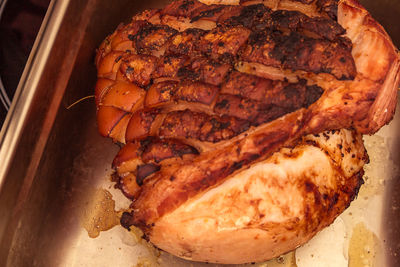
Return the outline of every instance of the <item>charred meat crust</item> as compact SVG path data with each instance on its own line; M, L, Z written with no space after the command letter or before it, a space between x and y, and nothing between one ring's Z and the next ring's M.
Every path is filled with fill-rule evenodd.
M133 38L135 42L137 52L141 54L151 54L153 50L158 50L167 43L172 36L178 32L176 30L165 25L159 25L147 24L139 30L137 34Z
M175 137L193 138L201 141L216 142L229 139L249 129L250 125L248 121L229 116L218 116L208 115L203 113L193 112L189 110L184 110L182 111L176 111L168 113L163 123L160 128L159 135L166 138Z
M354 60L351 54L352 46L350 40L341 37L332 42L326 40L310 38L302 35L296 32L292 32L288 35L275 31L267 30L263 31L253 32L249 38L249 43L241 56L242 60L260 63L269 66L279 67L282 66L287 69L298 70L302 70L315 73L330 73L340 80L354 79L356 75L356 68Z

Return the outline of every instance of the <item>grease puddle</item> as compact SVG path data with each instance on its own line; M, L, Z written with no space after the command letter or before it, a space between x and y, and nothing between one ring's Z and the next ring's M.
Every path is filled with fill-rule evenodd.
M119 224L120 217L122 212L120 211L115 211L115 202L110 192L104 189L97 189L93 195L93 197L87 204L85 208L83 213L82 224L88 233L89 237L94 238L98 237L101 231L106 231L110 229Z

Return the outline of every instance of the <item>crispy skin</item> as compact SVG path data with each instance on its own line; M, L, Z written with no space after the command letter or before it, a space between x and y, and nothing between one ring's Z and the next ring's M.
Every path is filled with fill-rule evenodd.
M326 40L310 38L292 31L289 36L269 30L252 33L249 43L241 57L243 61L257 62L269 66L278 67L282 66L285 68L295 70L302 70L315 73L330 73L338 79L343 80L353 79L356 75L356 68L355 63L351 55L352 46L348 39L343 38L339 38L332 42Z
M235 15L222 22L225 24L233 26L241 25L249 29L253 30L261 30L266 28L270 26L271 22L270 17L271 9L262 4L252 5L243 7L240 14L236 16Z
M196 149L177 140L171 139L165 140L151 140L149 144L144 148L141 157L144 162L150 162L155 161L153 162L159 163L164 160L170 158L177 157L181 157L187 154L197 154L199 153Z
M157 51L162 47L169 41L170 37L177 33L176 30L165 25L159 25L147 24L141 28L135 36L134 39L137 51L140 54L152 54L153 51Z
M201 141L216 142L229 139L245 131L250 127L249 122L229 116L212 116L202 113L193 112L189 110L185 110L183 111L176 111L168 113L163 123L160 128L159 135L167 138L176 137L193 138L198 139Z
M297 11L278 10L271 13L271 27L278 29L288 29L292 31L299 31L301 30L310 32L320 37L333 41L341 35L345 33L345 31L343 27L335 21L328 18L321 17L317 17L311 18Z
M250 121L254 121L257 116L261 110L265 109L265 105L261 102L253 100L248 98L242 97L235 95L220 95L217 101L215 106L215 110L217 114L233 116L242 119Z
M156 68L157 58L153 56L147 55L137 55L135 54L123 59L120 68L122 74L127 80L136 84L140 86L145 86L150 84L151 75Z
M202 261L234 263L264 260L292 249L305 242L334 219L354 198L361 183L362 166L367 160L359 133L373 133L391 120L395 109L400 63L398 53L383 28L354 0L240 1L241 5L226 5L227 1L208 1L209 5L193 0L174 1L162 10L146 11L134 17L130 24L120 27L101 44L96 59L99 80L96 86L96 100L100 133L122 143L128 143L114 160L119 177L119 186L128 197L135 199L131 213L124 216L123 221L126 227L133 224L140 227L156 245L179 256ZM215 226L185 217L201 212L213 214L203 218L222 218L237 222L243 220L242 213L235 215L235 207L243 206L242 210L260 209L251 184L235 182L248 180L266 185L257 187L271 189L281 197L294 190L298 203L306 203L295 213L290 213L296 204L290 202L286 208L272 202L271 208L279 207L287 221L271 222L265 220L277 215L259 211L250 221L243 227L224 225L239 231L222 233ZM282 167L293 180L289 186L278 186L275 169ZM195 233L208 230L209 239L198 239ZM225 202L223 195L240 192L232 198L237 202ZM252 171L263 165L262 174L253 177ZM302 171L288 173L292 163ZM231 192L228 185L236 184L240 187ZM344 127L356 131L335 131ZM225 258L222 251L233 251ZM304 159L316 157L311 164ZM260 252L256 247L271 248ZM341 150L344 143L348 145L347 150ZM198 232L191 229L200 225ZM231 244L235 240L233 249L224 240Z
M152 78L155 79L164 77L175 78L178 76L178 72L182 67L183 69L186 65L190 64L190 59L188 56L184 55L165 55L159 59L155 70L152 74Z
M195 44L199 41L200 37L205 33L205 31L200 29L194 28L190 28L182 32L177 33L176 35L171 38L167 51L168 53L172 54L176 54L191 55L194 51L195 53L194 48Z
M186 16L194 11L198 8L203 7L206 5L198 1L192 0L177 0L179 1L174 1L172 2L164 8L163 8L161 12L162 14L166 14L174 16Z
M194 59L191 65L190 71L194 73L198 73L200 81L217 86L221 84L225 79L228 73L232 69L232 65L224 63L213 60L210 60L204 57L200 57ZM182 72L183 75L179 77L186 79L185 72Z
M246 28L241 26L228 27L221 26L223 27L218 27L202 36L199 41L196 48L200 51L207 54L211 55L212 58L217 59L222 56L230 58L236 55L240 47L245 44L250 34L250 30Z
M208 5L206 6L200 7L195 10L190 14L191 22L195 22L201 19L204 19L216 22L220 22L225 20L227 18L234 16L235 14L239 15L243 7L239 6L219 5Z

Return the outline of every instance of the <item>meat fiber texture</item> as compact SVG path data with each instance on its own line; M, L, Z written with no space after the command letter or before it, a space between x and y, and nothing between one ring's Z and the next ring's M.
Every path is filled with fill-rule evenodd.
M122 215L121 224L128 228L133 225L141 228L148 240L161 249L189 260L224 263L241 263L267 260L300 246L333 221L354 199L362 182L363 166L368 160L362 141L362 134L373 134L392 119L395 110L399 80L399 55L386 32L356 0L273 0L211 1L177 0L160 9L148 10L134 16L130 23L118 27L99 47L96 58L98 79L95 90L99 133L120 143L122 147L113 162L116 183L125 195L133 200L130 211Z

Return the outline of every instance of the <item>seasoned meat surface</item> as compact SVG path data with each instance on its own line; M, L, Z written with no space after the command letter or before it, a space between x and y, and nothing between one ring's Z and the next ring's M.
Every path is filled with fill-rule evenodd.
M118 27L99 47L96 58L98 80L95 89L99 133L123 145L113 162L118 186L126 196L134 200L131 213L126 213L123 218L124 226L137 225L157 244L179 256L198 260L231 263L263 260L295 248L306 241L335 218L355 196L361 183L362 166L367 160L359 133L371 134L390 121L394 113L399 75L400 60L396 49L383 29L356 0L175 0L162 9L148 10L134 16L129 24ZM323 221L321 224L293 235L293 243L279 240L283 247L256 258L249 255L232 262L209 251L199 255L190 244L173 245L162 243L170 237L161 237L163 232L168 232L168 223L179 223L173 212L183 213L180 207L204 195L256 165L261 164L266 168L265 173L274 177L275 173L269 169L280 165L281 157L306 160L300 155L309 153L328 164L329 175L317 168L309 167L315 172L334 177L331 185L347 180L350 187L342 188L336 193L329 191L323 197L319 187L324 185L305 170L296 176L305 193L299 199L309 199L309 194L324 207L313 208L320 217L308 217L300 223ZM345 151L326 147L328 142L341 147L345 142L355 144ZM343 161L337 158L337 153L350 158ZM326 136L330 136L335 141L327 142ZM267 186L283 188L276 183ZM204 206L197 206L206 213ZM319 155L314 149L324 152ZM357 160L350 160L352 154ZM211 245L205 243L203 249Z

